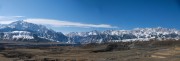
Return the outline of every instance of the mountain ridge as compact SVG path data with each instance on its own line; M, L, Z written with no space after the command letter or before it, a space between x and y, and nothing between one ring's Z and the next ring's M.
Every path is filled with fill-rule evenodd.
M82 44L85 40L85 43L94 43L109 42L118 42L125 41L123 42L128 41L134 41L136 40L147 41L151 39L156 39L160 40L165 39L180 39L180 31L175 29L171 29L159 27L155 28L136 28L132 30L110 30L100 31L94 30L96 31L82 32L73 32L65 35L71 38L73 39L71 40L78 41L76 40L81 40Z
M3 37L9 37L10 41L11 40L15 39L13 37L17 36L21 36L23 35L19 32L28 32L30 33L23 36L28 36L34 37L34 35L36 35L39 37L37 38L46 39L50 41L62 42L66 42L67 41L67 37L63 34L60 32L56 32L53 30L46 27L45 26L31 23L20 20L21 21L16 21L9 24L1 25L0 28L0 32L5 33L3 34L7 34L5 35L2 37L0 37L4 39ZM13 32L16 31L17 33L18 34L11 33ZM25 37L21 37L23 38Z
M57 32L51 29L46 27L47 26L32 23L26 22L22 20L18 21L16 21L9 24L0 24L0 39L3 40L16 40L27 41L31 40L38 41L36 40L42 41L46 40L47 41L55 42L72 43L85 43L83 44L92 43L97 43L114 42L119 42L134 41L138 40L143 41L147 41L151 39L156 39L160 40L165 39L180 39L180 31L175 29L164 28L160 27L154 28L136 28L132 30L106 30L102 31L94 30L87 32L73 32L66 34L60 33L62 32Z

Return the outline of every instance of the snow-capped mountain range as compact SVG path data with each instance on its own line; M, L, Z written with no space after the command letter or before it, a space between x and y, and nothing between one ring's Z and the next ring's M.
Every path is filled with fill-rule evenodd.
M165 39L180 39L180 31L175 29L171 29L159 27L155 28L136 28L132 30L111 30L99 31L95 30L87 32L72 32L65 35L63 33L59 32L57 32L42 25L35 24L23 21L23 20L19 21L16 21L9 24L0 24L0 40L4 40L21 41L39 41L37 42L46 41L53 41L57 42L72 43L86 43L84 44L91 43L95 43L112 42L119 42L124 41L122 42L130 41L134 41L138 40L143 41L147 41L151 39L156 39L160 40Z
M1 35L0 39L3 40L20 40L18 39L25 40L30 40L37 41L38 38L39 41L44 40L45 40L45 39L50 41L65 42L67 41L67 37L63 34L60 32L55 32L54 30L50 29L49 29L46 27L42 25L39 25L31 23L26 22L22 20L18 21L16 21L9 24L1 24L0 27L0 37Z
M119 42L124 41L122 42L130 41L134 41L138 40L143 41L147 41L151 39L156 39L160 40L165 39L180 39L180 31L175 29L171 29L159 27L155 28L136 28L132 30L114 30L98 31L96 30L88 32L72 32L68 34L65 35L69 37L70 37L72 41L84 43L95 43L110 42Z

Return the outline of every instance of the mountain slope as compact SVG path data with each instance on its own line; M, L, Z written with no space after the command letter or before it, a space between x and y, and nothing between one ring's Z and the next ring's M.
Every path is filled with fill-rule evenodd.
M45 39L51 41L63 42L67 42L67 37L60 32L56 32L50 29L49 29L42 25L38 25L36 24L30 23L23 21L15 21L17 22L13 22L9 24L4 25L0 25L1 39L7 39L12 40L21 38L24 39L34 39L36 34L37 35L38 39Z
M72 32L68 34L65 35L71 38L71 40L72 40L76 42L87 43L96 43L109 42L113 42L128 41L132 41L139 40L146 41L152 39L160 39L158 40L167 39L180 39L180 31L175 29L171 29L158 27L159 28L138 28L131 30L110 30L102 31L98 31L94 30L96 31L84 32Z
M0 24L0 40L5 40L22 41L36 41L40 42L49 41L61 42L68 43L96 43L113 42L118 42L125 41L123 42L130 41L137 41L135 40L147 41L151 39L156 39L160 40L165 39L180 39L180 31L175 29L161 28L162 27L152 28L138 28L131 30L111 30L99 31L95 30L87 32L72 32L68 34L65 35L60 32L57 32L51 29L49 29L42 25L38 25L36 24L30 23L23 21L16 21L9 24Z

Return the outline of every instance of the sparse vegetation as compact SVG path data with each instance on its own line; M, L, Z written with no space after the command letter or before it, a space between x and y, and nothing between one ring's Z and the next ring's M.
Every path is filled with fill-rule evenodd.
M57 46L43 47L39 47L33 48L25 47L17 48L19 47L10 48L6 48L0 52L0 58L5 59L7 61L162 61L160 60L167 61L179 61L180 59L179 57L180 53L180 40L165 40L163 41L152 40L148 41L144 41L126 42L108 43L99 44L95 43L78 46L74 47L76 46L67 45L69 46ZM6 43L5 45L2 46L6 46Z

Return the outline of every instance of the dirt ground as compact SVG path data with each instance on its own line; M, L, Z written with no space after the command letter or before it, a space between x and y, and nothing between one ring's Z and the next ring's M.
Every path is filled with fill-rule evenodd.
M2 60L5 61L180 61L180 46L166 47L148 48L134 48L127 50L116 51L98 52L95 53L91 51L97 50L97 48L103 48L103 46L102 46L87 48L77 47L66 46L62 47L57 47L39 48L25 48L7 49L0 52L0 61Z

